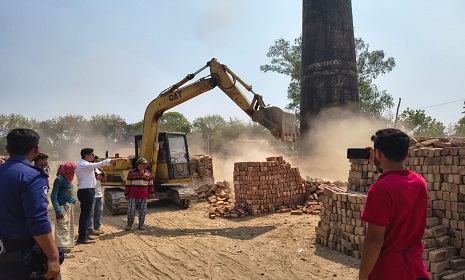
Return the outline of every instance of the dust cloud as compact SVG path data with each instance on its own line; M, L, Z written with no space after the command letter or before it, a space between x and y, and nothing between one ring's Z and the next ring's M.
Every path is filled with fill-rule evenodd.
M316 177L331 181L338 181L347 182L350 165L347 155L347 148L360 148L371 147L373 144L370 138L378 129L384 128L383 123L372 119L368 120L364 119L357 115L343 109L332 108L323 110L311 124L311 132L300 139L299 151L299 157L293 161L293 165L299 167L302 177Z
M80 151L84 148L90 148L94 149L94 154L98 156L102 159L106 157L106 153L108 150L108 157L114 157L117 152L120 157L134 157L134 149L131 143L126 145L120 143L116 143L109 140L99 131L91 131L84 134L80 135L80 139L85 139L79 144L74 143L72 144L66 145L66 148L62 148L58 151L40 151L49 155L49 165L51 169L50 174L55 174L56 170L61 163L69 161L76 163L81 159ZM50 157L56 153L58 154L58 158Z
M217 38L222 37L222 34L228 26L233 24L235 20L248 11L248 2L244 0L238 0L234 1L219 1L213 2L209 4L205 13L203 17L196 24L196 34L199 40L212 40L212 38ZM220 42L223 40L217 40L214 42Z
M281 156L294 167L298 167L302 177L316 177L331 181L347 181L350 165L346 155L347 148L362 148L372 146L370 138L378 129L385 128L386 124L373 120L363 119L356 115L344 110L332 108L322 111L312 123L310 133L292 143L284 143L271 137L259 139L255 136L245 135L234 141L224 140L221 151L210 154L213 160L213 168L215 181L233 181L234 162L265 162L267 157L276 156ZM107 150L111 158L117 153L122 157L134 157L134 150L132 145L119 145L102 141L105 137L97 132L92 132L88 142L68 147L64 153L60 155L60 161L71 161L76 162L80 160L80 150L85 147L93 148L95 154L104 159ZM203 140L198 135L188 136L189 155L204 155L209 153ZM293 150L298 150L298 156Z
M221 181L233 182L233 177L234 163L237 162L248 162L246 161L262 162L266 161L266 157L281 155L269 142L274 140L264 139L257 139L252 136L242 136L238 139L231 141L224 139L219 141L224 142L220 151L210 153L205 147L204 141L199 137L193 137L188 138L189 146L189 151L190 155L209 155L212 157L214 177L216 182Z
M225 180L229 182L233 181L234 162L265 162L267 157L276 156L281 155L270 144L267 140L258 140L238 139L240 140L235 140L228 143L225 148L228 151L224 154L214 154L212 155L215 180L220 181Z
M233 181L234 162L265 162L267 157L276 156L281 156L294 167L298 167L302 177L316 177L326 180L347 182L350 167L350 163L346 156L347 148L363 148L372 146L371 137L378 129L385 128L386 124L373 119L367 120L355 114L343 109L332 108L323 110L311 124L311 132L304 137L297 139L295 143L288 145L274 138L260 139L244 136L236 140L224 143L222 153L212 153L214 175L215 181ZM208 154L201 139L191 138L189 144L190 155L196 155ZM296 156L294 149L299 151Z

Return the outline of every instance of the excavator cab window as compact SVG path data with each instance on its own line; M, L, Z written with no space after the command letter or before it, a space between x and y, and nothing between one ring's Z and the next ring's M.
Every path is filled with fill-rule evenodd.
M158 157L157 162L160 163L166 163L166 154L165 141L159 140L159 146Z
M171 163L187 163L188 161L186 147L185 142L185 138L181 135L168 135L170 154Z
M170 178L184 178L192 176L188 151L187 146L186 135L181 133L166 133L166 141L164 144L165 151L167 155L168 169L170 174Z

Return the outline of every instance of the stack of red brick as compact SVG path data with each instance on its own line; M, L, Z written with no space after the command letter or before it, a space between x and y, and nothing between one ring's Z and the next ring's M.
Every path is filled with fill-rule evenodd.
M347 189L350 190L360 192L368 192L369 187L373 182L377 180L379 174L375 165L371 164L364 160L351 160Z
M192 180L194 185L199 186L206 184L214 184L214 180L213 167L212 157L207 155L195 155L190 157L191 163L191 168L193 172L193 178Z
M316 241L321 244L330 248L330 249L339 251L357 258L361 258L363 240L366 230L366 223L360 220L366 200L366 195L358 193L349 193L343 188L333 186L323 189L323 195L319 197L323 207L320 216L321 220L315 229L317 234Z
M302 183L302 179L298 168L294 168L284 160L282 156L277 157L268 157L266 162L236 162L234 165L234 171L233 175L234 181L234 189L236 206L246 209L252 215L274 212L282 206L286 206L290 207L303 204L305 200L305 187Z

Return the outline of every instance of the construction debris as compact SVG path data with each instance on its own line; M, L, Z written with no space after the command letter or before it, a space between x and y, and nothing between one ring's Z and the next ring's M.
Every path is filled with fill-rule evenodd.
M195 190L196 196L199 201L204 200L209 203L209 218L213 219L220 216L227 217L241 217L249 215L244 211L242 209L238 210L234 210L235 206L234 207L233 196L229 183L225 181L221 182L217 182L216 184L206 184L196 189ZM230 211L237 211L237 213L230 213Z
M212 157L208 155L194 155L190 157L191 164L191 168L193 173L192 181L192 185L197 186L195 187L201 186L205 184L214 184L214 179L213 168Z
M265 213L289 213L293 215L310 214L317 215L321 213L321 206L319 202L319 198L325 186L345 185L345 183L339 182L332 183L318 178L312 178L302 179L297 168L292 168L289 163L285 162L282 157L267 158L267 162L255 162L235 163L235 170L235 189L233 193L229 183L225 181L214 184L206 184L196 189L195 192L198 200L206 200L209 204L208 216L212 219L217 217L232 218L245 217L249 215L253 215ZM242 181L242 185L238 183Z

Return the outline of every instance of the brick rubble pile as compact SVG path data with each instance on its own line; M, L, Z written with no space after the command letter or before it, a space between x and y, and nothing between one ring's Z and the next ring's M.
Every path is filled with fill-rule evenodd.
M200 187L195 190L196 196L198 200L206 200L209 204L209 217L213 219L217 217L243 217L249 214L245 211L241 210L236 210L234 204L231 190L229 182L224 181L222 182L218 182L215 184L206 184ZM237 211L239 213L230 213L233 211Z

